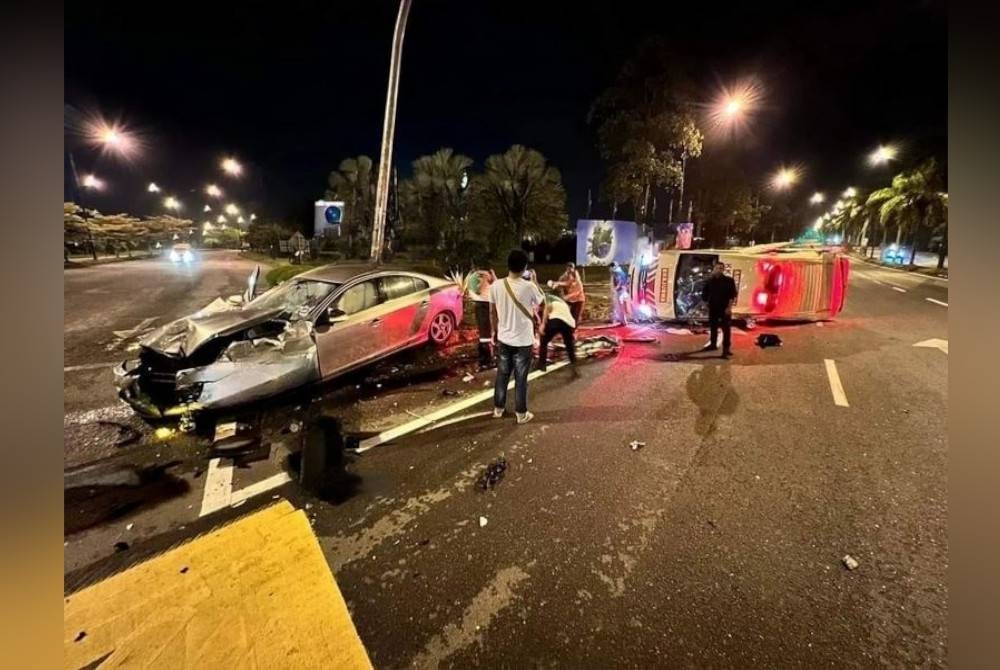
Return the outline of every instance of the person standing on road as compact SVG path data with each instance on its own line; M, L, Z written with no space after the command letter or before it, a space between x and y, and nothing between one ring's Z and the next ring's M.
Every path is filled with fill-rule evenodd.
M539 369L543 371L547 369L548 353L549 344L556 335L561 335L573 372L574 377L579 376L576 367L575 338L576 321L571 312L569 304L562 298L552 293L544 294L544 306L541 323L541 338L539 348Z
M476 271L471 275L467 289L468 294L474 304L478 335L478 364L481 371L493 367L492 332L490 309L490 288L496 280L496 275L486 262L478 262Z
M550 282L551 288L559 288L563 291L562 296L568 305L572 316L575 322L579 324L581 320L586 297L582 281L573 262L567 263L565 271L556 282Z
M494 418L503 417L506 406L507 389L512 373L515 381L515 410L517 423L521 424L529 422L533 417L527 406L527 380L537 328L536 316L538 307L545 301L537 285L523 278L528 259L524 251L515 248L507 255L508 277L491 284L490 292L492 336L497 350L497 371L494 393Z
M627 319L626 306L628 298L627 289L628 280L625 272L617 262L612 262L609 267L610 273L610 294L611 316L610 320L612 324L628 325Z
M723 335L723 350L722 357L727 358L731 356L731 320L732 310L738 295L737 287L733 278L724 274L725 264L719 262L714 265L711 275L706 281L702 291L702 300L706 302L708 306L710 331L710 343L702 350L709 351L717 350L717 344L718 330L721 324Z

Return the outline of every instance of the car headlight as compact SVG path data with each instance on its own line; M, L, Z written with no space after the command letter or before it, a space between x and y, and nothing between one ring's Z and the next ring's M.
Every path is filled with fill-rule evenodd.
M171 261L176 262L180 260L180 256L177 252L172 250L170 253L170 257Z
M184 262L192 262L194 258L192 253L189 251L185 251L183 255L183 258Z

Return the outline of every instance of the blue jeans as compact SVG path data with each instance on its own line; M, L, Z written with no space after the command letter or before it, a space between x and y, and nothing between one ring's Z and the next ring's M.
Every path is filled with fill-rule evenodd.
M494 392L494 407L502 409L506 408L507 388L513 372L515 383L515 411L519 414L527 413L527 379L531 362L532 346L514 347L498 341L497 346L497 373Z

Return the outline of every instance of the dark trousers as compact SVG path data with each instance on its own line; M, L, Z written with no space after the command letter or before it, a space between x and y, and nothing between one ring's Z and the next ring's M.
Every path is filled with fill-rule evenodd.
M494 392L494 407L502 409L506 407L507 389L512 373L515 381L515 411L519 414L527 413L527 380L532 356L532 346L514 347L498 341L497 346L497 373Z
M578 327L581 321L584 304L583 300L578 302L567 302L572 316Z
M475 315L478 332L478 362L481 367L491 367L493 360L491 349L491 326L490 303L479 301L475 301Z
M561 335L566 349L569 360L572 365L576 363L574 332L573 328L563 321L559 319L548 319L545 330L542 334L540 339L539 354L539 367L544 370L547 366L548 352L548 348L551 341L556 335Z
M713 348L717 346L718 331L720 324L723 332L723 352L729 352L731 349L731 315L726 313L724 308L717 311L709 310L710 343Z

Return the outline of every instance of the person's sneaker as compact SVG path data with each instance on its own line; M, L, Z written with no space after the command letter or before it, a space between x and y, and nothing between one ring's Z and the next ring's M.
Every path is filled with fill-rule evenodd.
M731 351L723 351L721 357L725 359L731 358L733 355Z
M714 345L708 344L702 348L702 351L717 351L718 347Z
M522 414L517 414L516 419L517 424L523 424L529 422L534 418L534 414L529 411Z
M493 415L492 413L493 418L502 418L505 410L502 408L494 408L493 411Z

